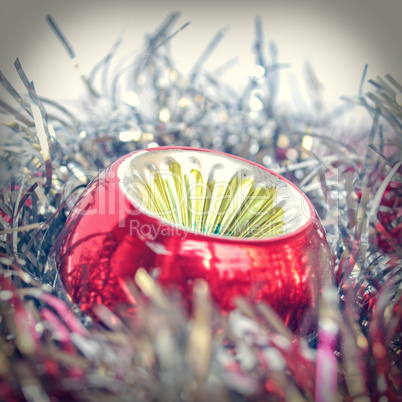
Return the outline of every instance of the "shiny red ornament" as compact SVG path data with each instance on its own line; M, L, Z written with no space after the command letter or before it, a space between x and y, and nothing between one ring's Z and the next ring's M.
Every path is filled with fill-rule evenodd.
M402 183L394 181L389 183L383 195L380 205L380 209L377 216L380 223L376 225L377 231L377 245L384 253L391 253L402 244Z
M133 280L137 270L142 267L152 273L164 287L178 287L190 304L193 281L197 278L203 278L208 282L212 296L223 311L230 311L234 306L234 297L243 296L253 303L265 302L272 306L292 329L297 328L306 311L313 311L324 280L331 278L331 258L324 230L311 203L299 189L282 177L261 166L237 157L214 151L189 148L170 147L136 151L121 158L101 173L87 188L74 207L54 247L54 257L62 280L68 293L81 309L90 313L95 304L102 303L113 310L129 299L126 279ZM272 200L252 198L262 194Z

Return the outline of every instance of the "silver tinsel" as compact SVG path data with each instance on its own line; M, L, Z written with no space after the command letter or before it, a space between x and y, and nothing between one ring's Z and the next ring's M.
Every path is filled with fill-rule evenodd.
M291 114L276 104L281 69L290 66L280 61L275 44L265 45L261 21L257 17L254 50L256 68L243 92L238 93L219 79L229 65L211 73L202 67L224 35L219 31L202 53L188 76L181 75L171 57L169 40L186 27L173 28L179 15L173 12L153 34L147 34L141 54L119 56L120 39L88 75L84 75L71 45L51 17L47 20L71 58L88 92L78 106L39 97L18 60L14 64L27 92L21 96L2 73L0 79L3 89L0 110L4 130L1 134L0 257L1 271L0 288L0 399L39 401L62 400L184 400L383 400L402 398L401 369L401 187L402 85L389 74L369 81L371 92L364 93L366 68L358 94L347 98L343 107L329 111L321 97L317 77L309 70L311 109ZM64 292L48 259L49 251L78 195L91 179L111 163L131 150L164 145L179 145L214 149L237 155L270 167L298 185L313 201L326 229L335 262L336 287L323 290L319 318L319 329L316 334L292 333L267 305L249 305L239 299L237 309L223 318L210 300L207 286L200 281L194 291L195 315L190 318L184 310L180 296L165 292L143 271L128 286L140 303L135 320L128 320L100 306L97 312L99 323L83 315ZM364 108L372 118L371 130L338 124L352 108ZM140 288L151 301L145 304Z

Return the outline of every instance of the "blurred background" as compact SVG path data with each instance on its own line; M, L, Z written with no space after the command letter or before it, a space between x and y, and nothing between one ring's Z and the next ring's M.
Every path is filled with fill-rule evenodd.
M30 80L34 81L38 93L43 96L60 99L75 99L82 90L82 84L74 70L68 56L46 21L46 15L51 14L65 34L76 53L85 74L106 54L123 30L124 51L140 51L145 33L154 31L171 11L181 11L181 16L177 24L177 28L187 22L191 23L172 39L172 53L178 69L184 73L188 72L215 34L225 28L225 37L205 64L205 68L213 70L236 56L237 64L226 73L224 80L235 88L240 88L245 83L255 61L253 53L253 43L255 35L255 18L258 14L262 19L267 47L270 40L276 41L279 53L279 61L291 63L290 74L303 85L303 72L307 61L311 64L324 87L326 98L336 101L341 95L356 95L365 63L369 65L368 78L389 73L402 82L401 26L402 12L402 0L354 0L320 1L304 0L264 1L250 0L246 1L188 0L160 1L50 0L3 0L0 22L0 69L16 87L20 88L13 63L18 56Z

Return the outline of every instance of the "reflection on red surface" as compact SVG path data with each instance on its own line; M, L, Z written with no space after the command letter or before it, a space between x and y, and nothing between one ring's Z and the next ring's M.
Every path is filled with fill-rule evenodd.
M329 251L324 232L310 204L313 218L303 227L291 234L268 239L240 239L199 234L172 227L156 218L139 212L126 198L118 186L117 169L123 160L131 154L116 162L91 183L72 212L54 247L55 258L64 284L71 297L85 310L90 312L94 304L102 303L112 309L127 301L127 292L121 285L125 278L133 279L137 269L143 267L150 271L158 267L158 281L165 286L177 286L190 301L193 279L204 278L209 284L212 295L221 308L226 311L233 308L233 301L236 296L244 296L254 303L264 301L274 308L291 328L296 328L305 311L314 309L317 294L320 290L324 276L329 277L330 267Z

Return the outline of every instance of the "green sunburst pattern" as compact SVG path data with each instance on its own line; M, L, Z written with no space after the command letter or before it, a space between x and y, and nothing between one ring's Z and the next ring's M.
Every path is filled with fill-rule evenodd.
M253 177L241 178L236 173L227 183L218 183L214 180L205 181L198 169L192 169L189 174L183 174L180 164L174 161L169 164L169 175L153 172L153 179L148 183L136 174L135 187L136 196L141 205L150 212L176 224L204 233L243 238L264 238L284 233L283 215L285 210L276 204L277 188L273 186L267 188L255 185Z

